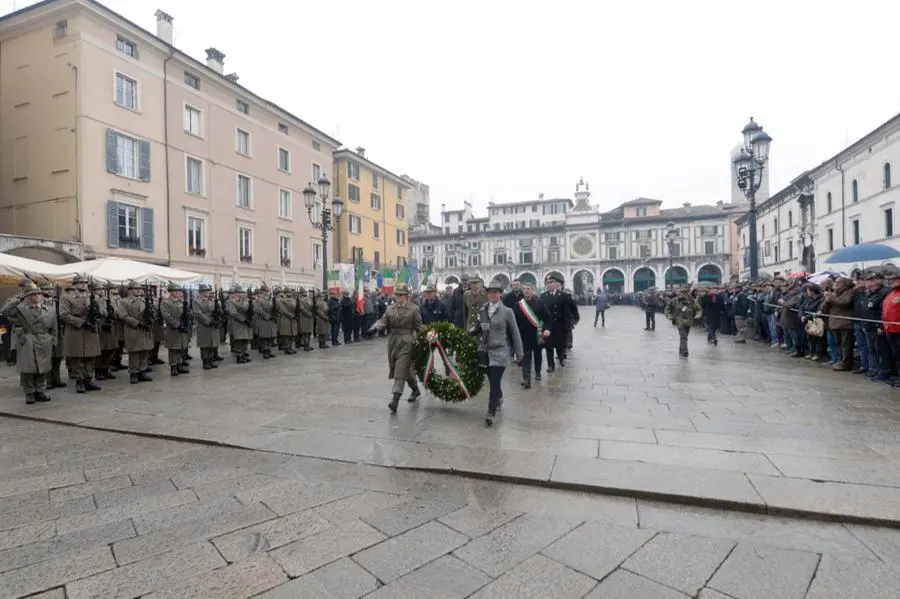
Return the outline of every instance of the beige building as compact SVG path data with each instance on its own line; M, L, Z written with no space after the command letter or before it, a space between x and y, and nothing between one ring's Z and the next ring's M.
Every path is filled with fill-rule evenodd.
M210 47L205 65L171 46L173 17L158 11L156 36L93 0L47 0L0 19L0 233L83 242L86 257L118 256L154 262L199 272L216 284L275 282L321 284L321 233L309 224L301 191L330 167L340 142L238 84L236 74L226 74L223 53Z

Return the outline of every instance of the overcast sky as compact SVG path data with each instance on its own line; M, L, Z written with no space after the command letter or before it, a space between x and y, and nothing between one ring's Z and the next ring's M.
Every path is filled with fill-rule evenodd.
M371 159L398 174L408 174L431 185L433 221L443 203L454 208L471 199L480 217L488 201L507 202L534 198L538 195L570 197L579 175L590 181L593 201L604 210L639 196L658 198L668 206L729 201L729 151L740 140L740 129L752 114L772 136L772 192L900 111L900 82L896 36L900 4L883 0L858 0L852 4L802 0L759 0L747 3L706 0L606 2L595 0L458 0L451 2L412 0L352 0L315 2L191 0L106 0L105 4L153 32L157 7L174 16L176 46L205 61L205 49L213 45L225 53L226 72L237 71L243 84L354 148L362 144ZM13 0L0 0L8 12ZM34 2L18 0L18 8Z

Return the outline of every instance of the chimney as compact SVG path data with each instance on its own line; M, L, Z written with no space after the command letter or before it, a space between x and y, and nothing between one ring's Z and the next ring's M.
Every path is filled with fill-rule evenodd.
M226 79L235 84L237 84L239 79L237 73L231 73L225 76Z
M691 204L690 202L689 202L682 203L686 213L690 214Z
M170 45L173 44L173 17L161 10L157 10L155 14L157 21L157 36Z
M207 58L207 66L220 74L224 74L224 62L225 54L215 48L211 47L206 50Z
M364 158L366 157L366 152L364 147L360 146L356 148L356 153L360 156Z

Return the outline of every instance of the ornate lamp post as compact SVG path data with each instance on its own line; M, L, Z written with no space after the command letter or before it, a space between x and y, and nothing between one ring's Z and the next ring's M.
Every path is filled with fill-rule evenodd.
M667 231L666 234L666 241L668 249L669 259L669 267L673 267L674 251L676 240L679 235L678 231L675 228L675 223L670 221L666 226Z
M318 192L311 181L303 191L304 201L310 223L320 229L322 241L323 292L327 292L328 286L327 278L328 272L327 244L329 231L333 231L341 216L344 203L339 196L335 196L331 203L331 208L326 207L331 183L324 172L316 183ZM313 214L316 204L317 197L322 200L319 214Z
M733 165L737 179L738 186L749 200L749 248L750 256L749 260L750 276L751 280L758 279L759 255L757 235L757 211L755 195L762 183L763 173L769 157L769 149L772 139L752 117L742 131L743 137L743 146L740 152L733 160Z

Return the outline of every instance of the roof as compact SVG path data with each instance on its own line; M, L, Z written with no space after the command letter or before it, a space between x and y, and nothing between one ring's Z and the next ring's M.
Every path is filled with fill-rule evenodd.
M95 0L44 0L0 17L0 24L5 24L10 21L40 10L57 4L62 7L81 6L102 13L108 17L136 30L142 34L152 39L160 46L167 49L173 54L177 54L186 62L192 63L197 69L203 71L208 77L217 79L219 83L226 87L235 88L242 95L250 97L267 108L280 113L290 120L304 127L337 147L342 145L340 141L327 134L275 103L262 97L243 86L229 79L225 75L210 68L204 63L181 50L144 28L106 6Z
M562 202L566 202L570 206L574 206L573 200L569 198L543 198L541 199L513 202L503 203L493 203L488 205L488 210L499 209L506 207L510 207L528 205L538 205Z
M624 203L620 205L620 208L636 206L651 205L660 205L664 202L661 200L646 198L641 197Z
M727 213L718 206L708 205L701 205L669 209L661 209L659 215L650 215L642 217L633 217L625 218L623 212L624 203L623 205L611 211L601 214L602 221L626 221L630 223L635 222L651 222L659 220L688 219L693 218L716 217L724 217Z
M373 162L367 158L348 148L345 148L334 151L333 156L335 160L347 159L348 160L353 159L353 160L364 164L373 170L379 171L382 175L390 178L395 182L408 189L412 187L409 181L381 166Z

